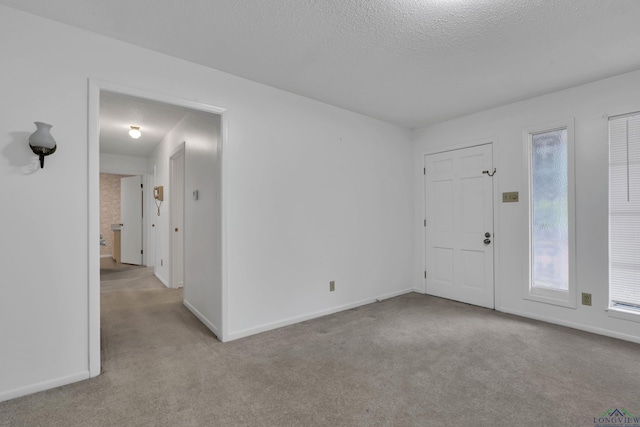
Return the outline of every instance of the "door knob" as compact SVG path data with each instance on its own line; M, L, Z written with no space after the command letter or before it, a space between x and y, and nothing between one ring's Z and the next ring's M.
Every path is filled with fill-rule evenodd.
M487 245L491 243L491 240L487 238L488 239L484 239L484 244Z

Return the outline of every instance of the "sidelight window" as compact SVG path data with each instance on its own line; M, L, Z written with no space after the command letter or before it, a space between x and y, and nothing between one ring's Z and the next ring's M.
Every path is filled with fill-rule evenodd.
M574 247L573 134L573 127L571 121L541 127L526 129L525 140L527 157L528 183L529 223L527 287L525 298L575 308L575 290L573 284Z

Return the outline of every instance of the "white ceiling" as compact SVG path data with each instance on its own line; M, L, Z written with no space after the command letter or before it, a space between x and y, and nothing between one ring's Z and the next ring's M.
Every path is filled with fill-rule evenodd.
M186 1L165 0L0 0L3 4L227 72L407 127L413 128L640 68L640 1L636 0L193 0Z
M156 146L168 132L172 130L184 116L188 110L184 108L135 97L102 91L100 95L100 153L145 157L148 157ZM142 136L138 139L132 139L128 133L130 126L139 126Z

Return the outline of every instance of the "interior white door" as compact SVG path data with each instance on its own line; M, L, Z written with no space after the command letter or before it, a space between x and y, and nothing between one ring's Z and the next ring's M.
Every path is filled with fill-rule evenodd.
M178 288L184 286L184 216L185 154L184 147L171 157L170 181L171 191L170 203L171 209L171 221L172 225L171 232L171 287Z
M449 151L425 156L425 172L426 288L427 294L494 309L493 224L493 186L491 177L482 171L493 172L492 161L492 144Z
M143 205L142 190L142 176L133 176L121 178L121 225L121 262L129 264L142 265L142 254L143 214L142 203Z

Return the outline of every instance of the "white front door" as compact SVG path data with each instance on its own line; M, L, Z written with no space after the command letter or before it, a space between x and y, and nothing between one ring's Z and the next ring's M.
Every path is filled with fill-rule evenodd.
M425 156L425 183L426 277L426 293L432 295L494 309L493 228L493 179L482 171L493 172L492 159L492 144L487 144L473 147L443 152Z
M142 205L143 201L142 194L142 176L133 176L121 178L121 237L121 262L129 264L142 265L142 234L143 214Z

